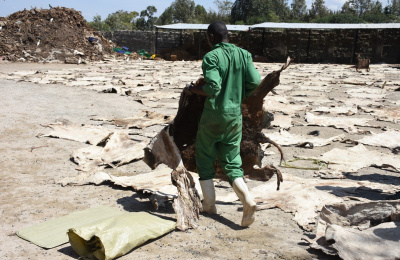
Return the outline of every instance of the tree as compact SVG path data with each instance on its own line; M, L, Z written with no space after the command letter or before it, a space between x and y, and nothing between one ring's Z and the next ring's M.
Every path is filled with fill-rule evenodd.
M108 27L108 30L114 31L119 30L132 30L136 28L135 22L134 21L138 14L136 11L130 12L129 13L126 11L120 10L118 11L108 15L104 22Z
M290 10L286 0L236 0L232 6L231 19L232 23L240 24L244 23L249 24L265 22L275 22L284 21L289 18Z
M157 21L157 24L160 25L170 24L173 23L173 10L171 5L170 7L166 8L162 14L160 16Z
M148 6L145 10L141 11L140 16L141 17L136 20L136 25L137 29L142 30L149 30L153 29L153 27L157 20L157 17L153 17L154 13L158 12L155 6Z
M345 23L362 23L364 22L362 19L355 15L349 14L340 13L338 14L334 14L317 19L313 22L318 23L334 23L338 24Z
M172 13L173 19L174 22L189 23L193 21L194 19L195 4L194 1L188 0L176 0L171 4L172 9Z
M310 18L313 19L314 19L326 16L329 14L329 11L325 4L325 1L323 0L314 0L312 3L311 8L309 11Z
M207 23L207 16L208 14L205 8L201 5L197 5L195 6L194 17L195 15L194 20L197 23Z
M214 3L217 6L218 10L218 14L223 17L228 17L230 16L233 4L231 1L227 0L215 0Z
M364 15L361 16L361 17L365 22L370 23L386 23L391 22L391 18L390 15L385 14L382 5L379 1L377 1L371 3L369 10L366 11Z
M342 7L342 13L353 14L354 14L360 17L361 16L369 12L371 9L373 5L374 4L370 1L372 0L349 0L345 2Z
M104 23L104 21L103 23L100 15L97 15L93 17L93 21L88 23L96 30L99 31L104 31L105 28Z
M399 15L400 17L400 0L392 0L392 2L389 8L391 16L392 15L397 16L397 19Z
M293 0L292 4L291 5L291 19L301 21L305 17L306 13L307 6L306 5L305 0Z
M289 8L287 0L271 0L272 2L272 8L275 13L278 17L280 21L287 21L290 15L290 8Z
M237 0L233 3L231 11L231 22L234 23L238 22L239 21L245 22L247 20L251 6L251 1L249 0Z

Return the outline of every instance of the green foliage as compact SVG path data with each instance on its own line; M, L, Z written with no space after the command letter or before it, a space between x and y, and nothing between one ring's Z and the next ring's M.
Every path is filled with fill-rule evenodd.
M230 16L225 16L212 10L210 10L207 14L202 22L203 23L207 24L211 23L215 21L221 21L227 23L225 24L229 24L230 22Z
M171 5L170 7L166 8L162 14L160 16L157 21L157 24L160 25L170 24L173 23L173 10Z
M370 23L390 23L391 21L391 17L382 13L378 14L368 14L361 17L365 22Z
M290 15L292 20L296 20L300 21L303 20L306 14L307 7L305 1L306 0L293 0L291 6L291 15Z
M198 23L206 23L207 17L207 12L205 8L201 5L196 5L195 8L195 22Z
M352 14L356 15L360 17L364 15L375 14L379 14L383 13L382 3L378 1L374 2L371 0L348 0L343 4L342 9L342 13L351 14Z
M233 4L231 12L231 21L232 23L236 23L237 21L241 21L246 22L246 21L249 17L249 12L251 8L251 0L236 0Z
M93 21L88 23L96 30L98 31L102 31L106 28L104 28L104 24L101 19L101 16L99 15L97 15L93 17Z
M247 21L247 24L250 25L257 24L265 22L279 22L279 18L274 12L270 11L266 16L258 17L260 16L254 16L250 17Z
M255 22L260 22L275 21L277 22L286 20L289 16L290 9L287 4L287 0L236 0L232 7L231 18L231 22L235 23L238 21L243 21L247 24L252 24Z
M229 18L230 16L233 4L234 3L228 0L215 0L214 2L218 9L218 15L221 15L219 16Z
M340 11L334 12L328 9L325 4L325 0L313 0L311 8L307 11L305 0L292 0L290 9L287 0L236 0L233 2L230 0L214 0L218 10L211 10L207 11L203 5L195 5L194 0L175 0L158 18L153 16L158 10L153 6L149 6L144 10L139 13L120 10L111 14L102 22L100 15L96 15L89 24L94 28L99 31L132 30L149 30L153 29L155 24L161 25L175 23L200 23L207 24L217 20L238 25L249 24L248 25L266 22L305 22L328 23L383 23L400 21L400 0L390 0L391 4L383 8L382 3L378 0L347 0L343 5Z
M134 20L138 15L139 14L135 11L131 12L120 10L118 11L108 15L104 22L105 26L106 29L111 31L122 30L131 30L136 29L136 25L134 21Z
M141 17L136 20L136 26L138 30L152 30L157 20L157 17L152 16L157 12L157 10L155 6L148 6L145 10L141 11L140 16Z
M343 23L364 23L364 21L362 19L355 15L349 14L345 14L341 13L339 14L335 14L327 16L314 20L315 23L334 23L338 24Z
M324 0L314 0L312 3L311 9L309 11L309 19L311 20L323 17L329 15L329 9L326 7L325 2Z
M190 0L176 0L171 4L172 10L173 22L178 23L189 23L193 22L195 15L194 16L195 8L195 2Z
M389 8L390 12L389 14L396 16L397 16L397 19L399 19L400 13L400 0L392 0L391 4Z
M272 11L271 13L275 12L276 16L278 17L280 21L286 21L289 19L290 15L290 8L289 8L287 0L271 0L272 6Z

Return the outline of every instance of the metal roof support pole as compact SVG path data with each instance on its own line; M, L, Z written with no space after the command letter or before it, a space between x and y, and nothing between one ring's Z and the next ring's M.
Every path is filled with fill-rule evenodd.
M351 58L350 64L353 64L354 58L355 56L356 46L358 38L358 29L355 29L354 34L354 39Z
M308 34L307 47L307 51L306 62L309 62L309 55L310 43L311 33L311 29L310 29Z
M247 32L247 51L251 52L250 51L250 32L251 28L249 28L249 30Z
M304 30L300 29L300 33L299 42L298 55L297 53L298 57L298 62L299 64L301 60L300 56L302 55L300 54L302 47L302 31Z
M375 54L373 62L379 62L383 61L383 56L382 58L384 44L385 38L385 31L384 29L382 30L377 30L376 33L377 43L376 45ZM381 35L379 38L378 35L381 34ZM381 33L378 32L382 31L381 32Z
M180 47L182 47L183 43L183 30L181 30L180 33Z
M199 41L198 48L198 60L202 59L201 58L201 38L202 40L201 33L202 33L200 29L199 32L198 41Z
M156 26L155 39L155 54L159 53L157 52L158 48L158 29Z
M265 38L265 28L263 28L262 39L262 56L264 56L264 52Z

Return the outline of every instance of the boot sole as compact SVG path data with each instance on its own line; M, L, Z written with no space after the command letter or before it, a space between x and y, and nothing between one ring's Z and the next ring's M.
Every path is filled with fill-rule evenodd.
M243 211L243 216L241 226L243 227L247 227L251 225L255 220L254 212L255 213L257 209L257 206L255 205L253 206L249 206L251 207Z

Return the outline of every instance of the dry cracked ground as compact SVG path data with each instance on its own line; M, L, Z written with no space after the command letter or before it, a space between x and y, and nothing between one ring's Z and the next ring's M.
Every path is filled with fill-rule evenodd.
M281 84L265 98L264 108L274 114L275 121L263 133L283 147L287 160L286 167L279 165L279 152L274 148L264 146L264 164L274 164L282 171L284 179L280 191L276 191L276 177L267 182L248 180L248 184L258 203L260 209L256 214L256 221L249 229L240 228L241 207L228 183L216 180L218 215L212 217L201 215L198 228L184 232L174 231L135 249L119 259L335 259L309 247L303 238L312 238L315 234L318 213L325 204L352 201L385 200L393 198L400 189L399 171L400 167L399 138L400 106L400 67L384 64L372 65L370 71L357 71L348 65L328 64L292 64L281 76ZM110 182L94 185L87 179L74 180L88 165L73 157L79 149L92 147L84 141L47 137L53 123L77 127L100 128L109 132L123 131L134 141L146 143L165 126L167 118L173 118L177 110L180 92L185 85L201 76L201 62L133 61L110 60L87 65L16 63L0 63L0 86L3 98L0 114L0 152L2 160L0 171L1 184L0 191L1 232L0 259L75 259L79 257L68 244L45 250L17 237L16 230L99 205L106 205L128 212L147 211L174 219L175 214L170 203L155 212L146 195ZM152 171L139 156L118 167L98 167L111 176L132 176ZM256 63L256 67L263 77L283 64ZM113 119L135 118L129 125L115 125ZM150 113L163 116L155 118L142 118Z

